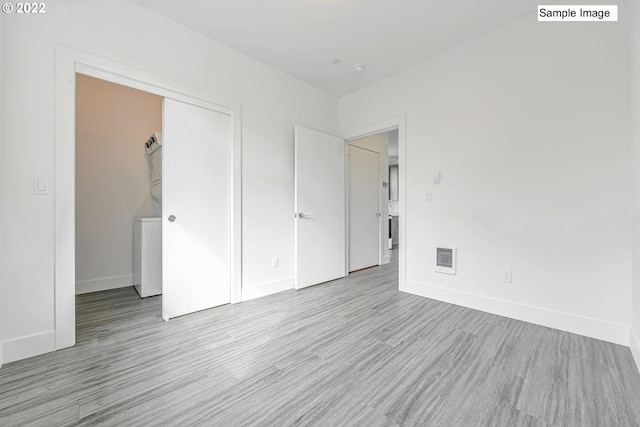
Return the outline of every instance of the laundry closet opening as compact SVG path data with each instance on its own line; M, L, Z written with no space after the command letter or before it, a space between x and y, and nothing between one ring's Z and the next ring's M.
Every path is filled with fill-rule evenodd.
M76 73L75 140L75 294L84 294L78 302L97 298L112 315L102 317L127 316L126 308L141 309L140 298L145 298L144 310L158 311L164 320L229 303L231 298L233 256L232 222L235 212L232 205L235 198L232 162L234 158L233 118L231 110L194 99L184 100L159 95ZM96 323L96 317L88 316L83 323Z
M137 298L158 296L162 291L162 251L161 158L163 97L150 93L78 73L76 77L75 140L75 249L76 295L108 291L94 296L112 303L117 300L122 304L138 304ZM159 300L156 309L160 313Z

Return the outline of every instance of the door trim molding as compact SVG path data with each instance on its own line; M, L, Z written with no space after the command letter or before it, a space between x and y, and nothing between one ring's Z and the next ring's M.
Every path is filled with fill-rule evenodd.
M231 198L230 209L231 303L241 301L241 137L241 103L222 99L204 90L188 86L136 68L63 45L56 45L56 119L54 182L55 203L54 218L54 238L55 348L51 350L73 346L75 342L75 76L76 72L137 89L178 100L230 115L232 123L231 174Z
M352 140L395 129L398 129L398 134L399 154L398 158L399 166L399 193L406 195L406 116L402 115L397 117L371 124L361 128L350 130L344 133L345 139L348 143ZM406 224L407 220L406 213L406 197L402 197L399 204L399 259L398 263L399 273L399 291L406 291Z

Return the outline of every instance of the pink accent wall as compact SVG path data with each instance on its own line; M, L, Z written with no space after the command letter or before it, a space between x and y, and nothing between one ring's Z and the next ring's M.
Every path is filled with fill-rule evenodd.
M144 144L152 132L162 130L162 97L77 73L76 80L76 292L80 293L97 288L131 286L132 263L133 219L137 216L160 216L160 207L150 196L150 167Z

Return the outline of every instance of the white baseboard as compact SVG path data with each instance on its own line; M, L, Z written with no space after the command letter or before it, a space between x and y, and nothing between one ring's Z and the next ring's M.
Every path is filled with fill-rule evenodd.
M46 332L26 336L2 342L2 359L4 363L8 363L53 351L55 351L55 331L51 330Z
M630 329L630 348L636 364L638 370L640 373L640 338L634 329Z
M95 279L79 281L76 282L75 294L77 295L125 287L133 286L133 274L126 274L128 275L115 276Z
M386 255L382 257L382 261L381 265L384 265L390 263L390 256L388 255Z
M494 298L412 281L407 281L404 291L408 293L478 310L552 328L622 345L629 346L629 336L630 326L548 309Z
M290 277L284 279L260 284L249 287L242 287L242 301L245 301L269 295L294 288L294 277Z

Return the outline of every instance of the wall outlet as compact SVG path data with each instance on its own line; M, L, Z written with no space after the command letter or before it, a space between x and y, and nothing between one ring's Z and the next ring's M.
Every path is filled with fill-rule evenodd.
M507 283L512 283L512 271L510 270L506 270L506 269L502 271L502 282Z
M275 256L277 257L272 257L272 267L275 268L279 267L279 257Z

